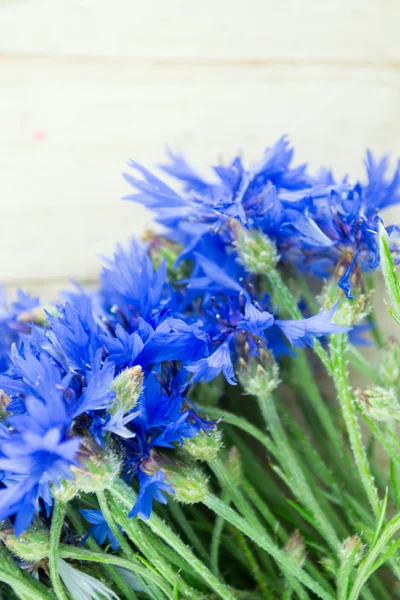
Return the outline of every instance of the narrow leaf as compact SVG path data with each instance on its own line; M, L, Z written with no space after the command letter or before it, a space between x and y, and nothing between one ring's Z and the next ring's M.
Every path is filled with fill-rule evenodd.
M391 297L394 307L397 312L400 312L400 286L396 271L396 269L389 247L387 233L383 225L379 225L379 238L380 256L381 264L387 290Z

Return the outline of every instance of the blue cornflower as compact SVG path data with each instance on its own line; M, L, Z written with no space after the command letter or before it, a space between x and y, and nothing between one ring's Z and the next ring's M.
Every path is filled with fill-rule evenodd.
M282 260L295 265L301 271L322 278L335 274L341 287L348 298L352 297L351 289L358 273L375 269L379 263L379 251L377 239L379 211L400 201L400 168L399 163L392 178L387 177L388 155L376 161L369 150L366 157L367 182L352 184L346 178L337 182L331 172L323 169L317 178L307 174L305 165L292 169L293 150L285 138L281 138L275 145L266 150L261 160L249 169L245 169L240 158L235 158L229 165L214 167L217 182L208 182L195 172L182 157L170 153L171 164L161 167L170 175L174 176L183 186L183 192L179 194L137 163L129 163L140 177L125 175L126 179L138 192L126 198L145 204L156 213L157 220L165 226L171 239L183 245L182 257L194 260L194 270L188 284L193 287L205 284L210 268L207 260L221 266L218 256L213 258L207 250L207 243L211 233L228 246L233 245L228 224L233 218L247 228L260 230L274 240ZM398 227L388 227L394 252L398 251L396 241L399 231Z
M6 442L0 441L0 467L7 475L7 479L2 479L7 488L0 490L0 520L15 515L15 521L14 526L16 535L20 535L32 522L37 506L38 496L43 494L40 487L49 488L50 484L58 484L63 478L72 478L70 467L77 464L76 456L80 445L80 438L67 439L59 428L53 427L39 434L35 432L36 413L31 411L29 405L27 414L12 420L15 431Z
M163 492L174 494L173 488L165 480L165 474L160 470L152 475L148 475L141 470L139 470L138 475L140 490L135 504L129 513L129 517L135 516L139 516L143 519L147 520L150 516L152 511L153 499L162 504L167 504L167 499Z
M0 286L0 373L5 371L10 363L10 359L9 354L12 343L17 343L20 334L29 332L31 329L31 323L35 321L34 310L38 308L39 304L39 298L29 296L21 290L17 290L17 299L8 306L4 287Z
M164 263L155 271L148 253L148 245L132 238L127 251L119 244L112 260L106 259L107 266L103 268L99 293L99 300L103 308L107 320L113 324L119 323L130 333L137 328L137 322L139 317L153 324L157 324L157 317L162 308L164 301L163 297L166 281L166 267Z
M86 521L92 524L87 533L82 540L83 544L91 535L100 547L107 539L115 552L119 547L119 543L109 527L105 518L100 510L86 509L80 509L80 512Z
M313 336L318 337L331 333L341 333L346 332L350 329L331 322L338 305L336 305L329 311L322 311L316 315L305 319L291 320L281 320L267 310L268 298L258 301L243 300L245 296L241 294L237 296L230 295L229 299L221 298L214 298L212 302L203 306L205 317L205 328L208 333L211 343L209 355L184 366L187 370L193 373L192 382L203 380L210 381L222 372L229 383L236 384L233 363L238 353L246 352L254 355L258 354L260 348L268 348L278 355L282 353L282 344L274 331L277 327L292 345L302 347L307 344L313 346Z

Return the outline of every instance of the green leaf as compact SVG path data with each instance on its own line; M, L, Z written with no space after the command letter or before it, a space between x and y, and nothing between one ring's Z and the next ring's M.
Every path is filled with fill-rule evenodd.
M346 600L348 595L348 590L351 577L357 552L360 546L361 540L358 540L356 543L348 560L343 562L340 568L338 579L338 600Z
M177 580L174 586L173 595L173 600L179 600L179 581Z
M394 307L397 312L400 312L400 286L396 271L396 268L388 244L388 235L383 225L379 225L379 238L380 256L381 264L387 290L391 297ZM393 317L395 315L391 313Z
M377 525L376 529L372 543L372 547L374 547L377 541L383 526L386 511L388 499L388 492L386 489L386 493L382 504L380 516Z

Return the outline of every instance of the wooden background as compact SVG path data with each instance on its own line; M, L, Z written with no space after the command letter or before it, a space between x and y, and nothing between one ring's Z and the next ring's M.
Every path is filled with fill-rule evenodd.
M362 173L362 155L367 145L377 152L390 151L400 156L400 2L396 0L215 0L0 0L0 280L12 287L18 285L47 295L70 278L92 282L98 273L99 253L111 253L115 242L141 232L150 218L143 209L119 199L128 189L120 176L127 159L134 158L148 166L162 160L165 143L183 151L201 166L240 151L251 161L282 133L288 133L296 147L298 160L333 166L338 175L348 171L357 177Z

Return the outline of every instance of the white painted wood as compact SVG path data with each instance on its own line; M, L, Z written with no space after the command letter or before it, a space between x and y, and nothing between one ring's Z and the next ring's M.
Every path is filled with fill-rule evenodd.
M398 62L400 54L400 38L398 34L400 7L398 0L245 0L13 0L1 7L0 22L0 48L2 52L22 54L44 54L53 56L130 57L137 59L207 59L251 61L269 60L296 61L357 61L365 63Z
M143 208L119 201L128 188L120 174L130 156L149 166L163 159L164 143L182 150L202 168L222 155L227 158L241 150L250 161L285 131L289 133L297 149L298 161L333 165L339 175L348 170L360 176L362 154L367 144L380 153L389 150L400 154L400 43L397 28L400 4L387 0L318 2L314 0L294 1L242 0L153 0L141 3L135 0L12 0L0 3L0 281L34 284L72 277L81 280L94 279L99 269L98 253L110 253L116 241L141 233L150 219Z

